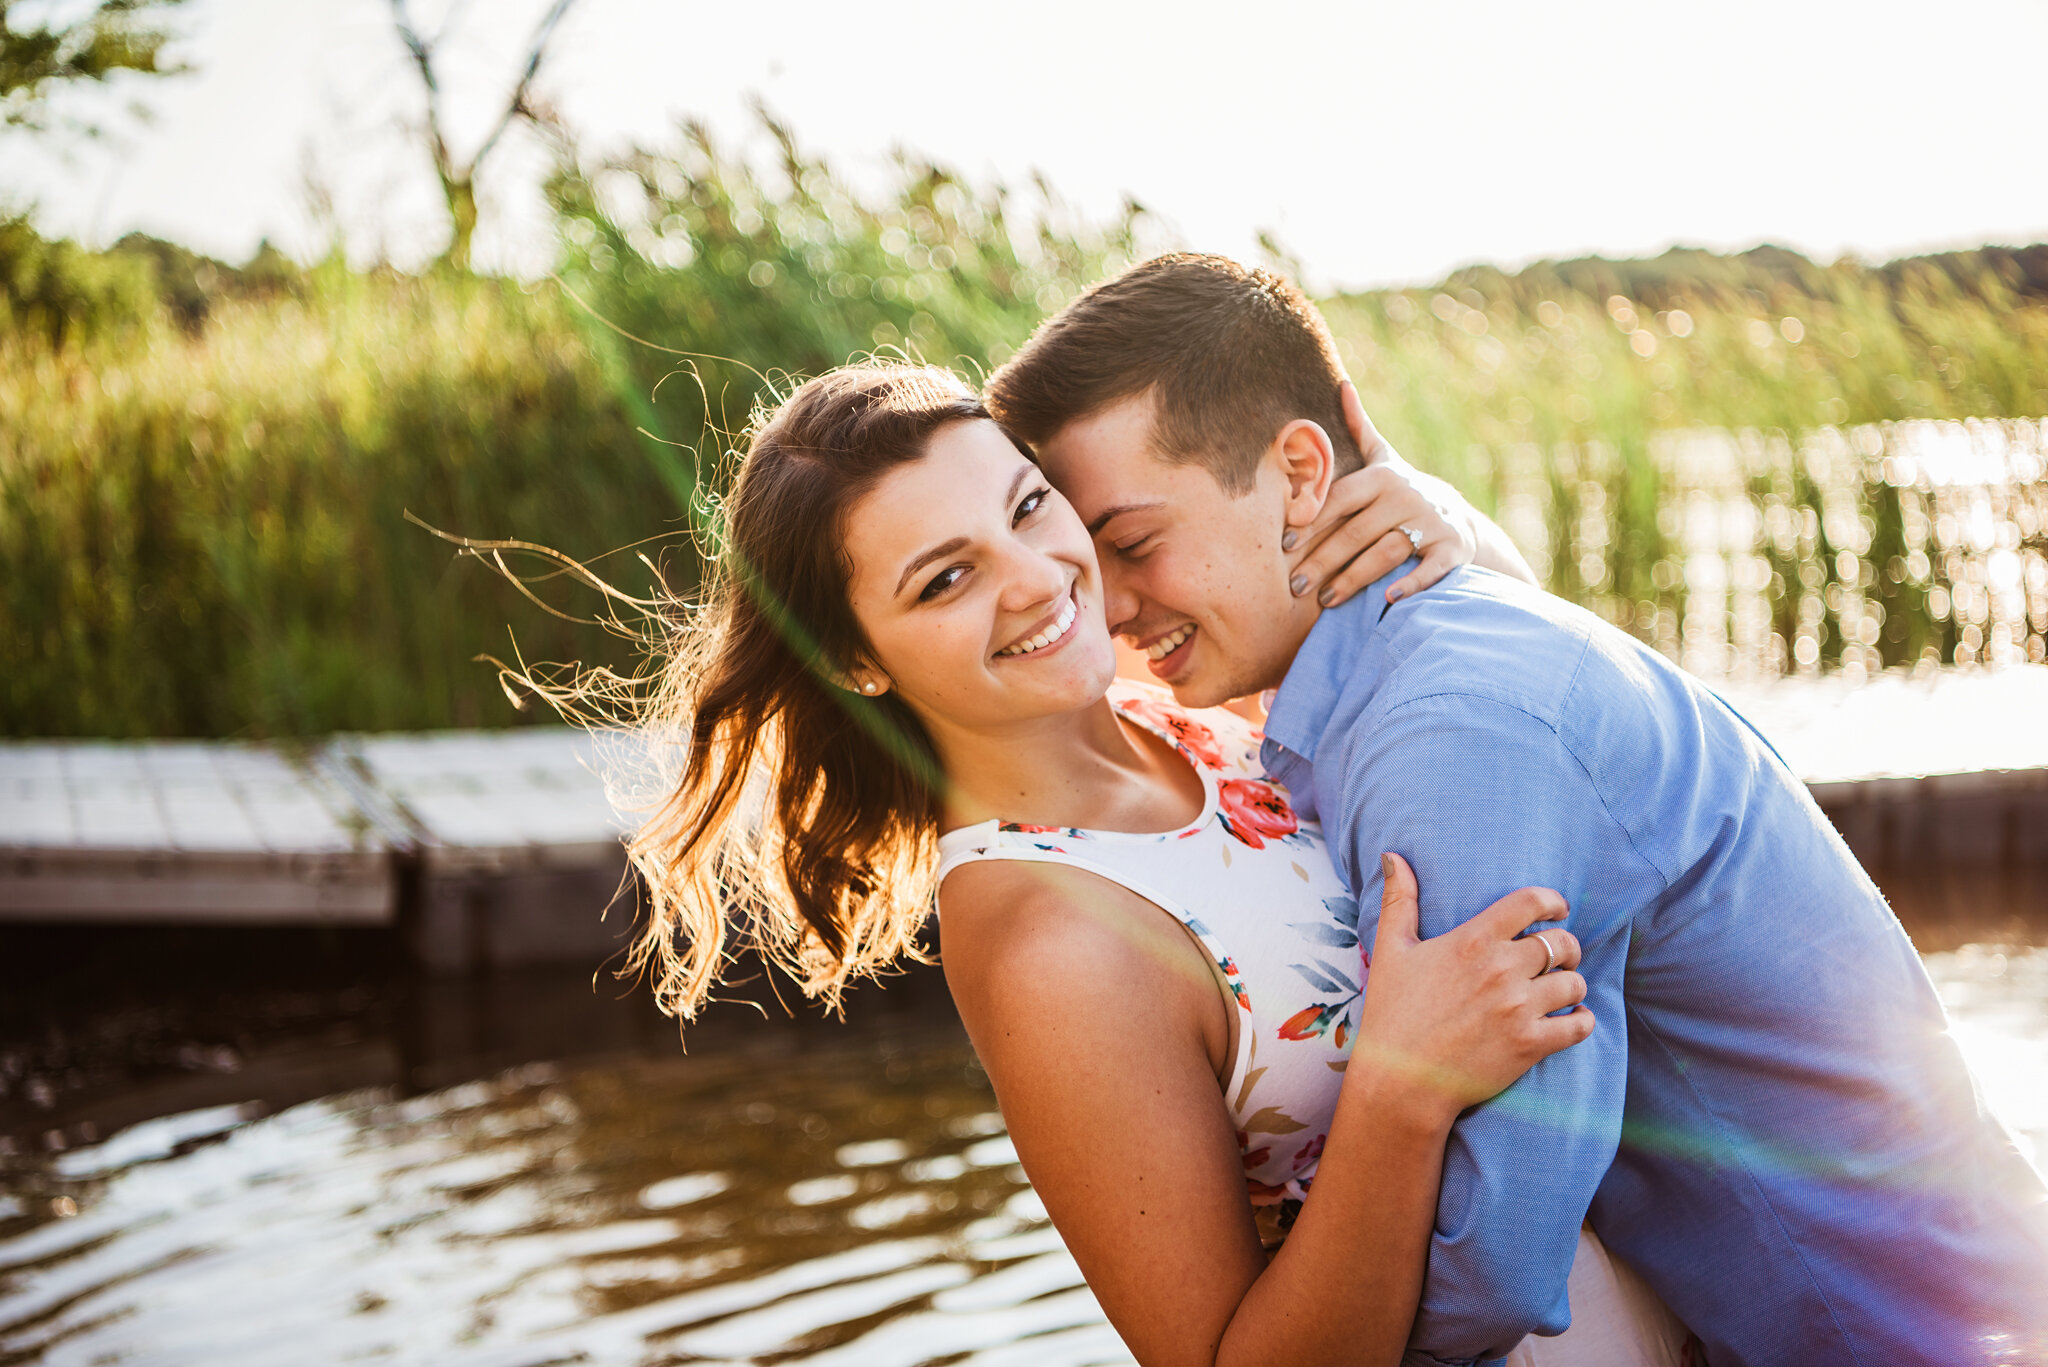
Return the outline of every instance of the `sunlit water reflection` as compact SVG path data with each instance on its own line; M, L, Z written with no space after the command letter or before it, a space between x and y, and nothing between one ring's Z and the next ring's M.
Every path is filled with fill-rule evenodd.
M1735 683L1836 669L1855 682L1886 668L2048 660L2048 423L2028 420L1912 421L1793 433L1698 428L1657 431L1638 449L1624 451L1599 441L1473 451L1488 471L1501 522L1552 591L1584 604L1702 676Z
M951 1020L923 1014L824 1028L747 1031L690 1055L526 1064L414 1096L378 1086L265 1111L261 1103L207 1107L137 1123L98 1143L10 1161L0 1186L0 1364L418 1363L518 1367L555 1363L786 1362L892 1367L936 1362L1043 1367L1129 1361L1016 1165L984 1077ZM1971 946L1927 959L1988 1097L2037 1163L2048 1147L2048 948Z

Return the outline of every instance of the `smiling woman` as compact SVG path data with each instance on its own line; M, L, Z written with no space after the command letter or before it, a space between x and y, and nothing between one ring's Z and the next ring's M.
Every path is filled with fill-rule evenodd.
M662 1009L688 1020L704 1004L727 957L728 905L746 914L745 940L832 1003L849 980L918 953L915 942L930 905L940 787L938 759L924 725L869 665L867 638L848 603L849 562L839 534L854 507L870 502L896 468L918 459L937 433L968 427L992 435L1002 458L1028 472L1035 470L955 377L934 369L875 366L838 371L804 385L756 432L725 512L724 548L706 599L669 643L654 697L637 723L654 738L675 741L682 768L627 848L648 889L650 917L631 951L630 968L647 972ZM891 556L883 600L904 611L953 570L935 564L953 553L950 540ZM747 791L758 767L771 772L765 804Z
M683 763L628 848L648 887L652 913L631 954L666 1011L690 1019L713 987L739 910L739 937L831 1002L849 981L911 956L932 905L937 831L962 794L944 775L990 762L1032 724L1101 702L1115 669L1091 539L1030 457L947 371L874 363L837 371L806 384L756 430L725 512L725 550L707 600L668 645L656 694L637 723L676 742ZM746 794L752 775L766 770L765 803ZM1096 730L1115 731L1105 712Z
M992 725L1019 726L1044 716L1068 713L1100 698L1114 672L1114 657L1103 615L1100 579L1090 538L1042 474L993 420L952 423L931 435L920 458L894 467L850 507L844 520L845 556L852 568L848 600L866 640L852 676L900 696L915 712L944 756L966 743L966 732Z

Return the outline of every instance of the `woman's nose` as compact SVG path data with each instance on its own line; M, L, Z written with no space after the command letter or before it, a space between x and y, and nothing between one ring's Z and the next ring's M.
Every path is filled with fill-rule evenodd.
M1071 576L1065 566L1054 558L1027 547L1018 547L1010 557L1004 584L1003 607L1013 611L1027 611L1047 604L1064 590Z

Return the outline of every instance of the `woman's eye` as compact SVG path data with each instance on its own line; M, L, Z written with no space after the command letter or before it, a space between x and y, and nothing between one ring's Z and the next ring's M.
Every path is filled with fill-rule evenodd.
M964 567L957 566L946 569L932 579L920 592L918 601L927 601L937 597L955 584L964 573Z
M1050 494L1050 489L1042 487L1029 494L1021 500L1013 517L1013 525L1019 524L1041 508Z

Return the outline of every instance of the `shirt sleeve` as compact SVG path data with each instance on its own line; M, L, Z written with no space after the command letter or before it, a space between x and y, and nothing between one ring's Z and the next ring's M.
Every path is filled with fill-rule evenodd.
M1341 861L1353 871L1368 920L1377 920L1380 852L1391 849L1407 858L1419 881L1422 935L1440 935L1519 887L1545 885L1569 902L1568 928L1579 938L1596 1029L1590 1039L1541 1061L1505 1092L1461 1116L1448 1144L1427 1276L1408 1363L1469 1363L1503 1357L1529 1332L1558 1333L1570 1323L1566 1287L1582 1221L1617 1148L1626 1085L1627 1023L1622 994L1631 920L1661 893L1664 881L1611 814L1584 766L1548 724L1523 710L1480 696L1442 695L1411 701L1354 730L1342 766L1341 811L1324 813Z

